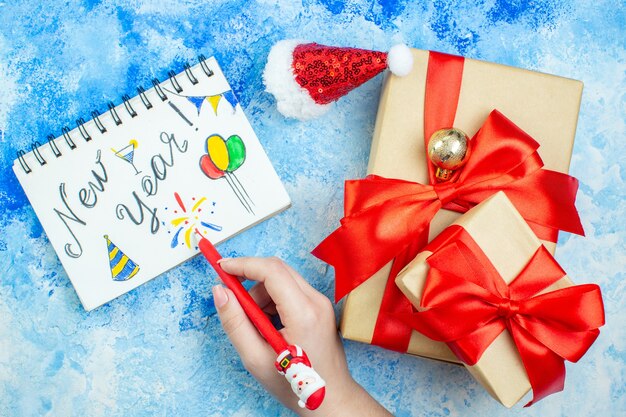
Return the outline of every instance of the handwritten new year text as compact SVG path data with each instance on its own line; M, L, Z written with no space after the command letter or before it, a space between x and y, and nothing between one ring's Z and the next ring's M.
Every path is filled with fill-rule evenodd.
M176 160L175 155L186 153L188 149L188 140L183 140L179 143L173 134L162 132L160 136L160 142L168 146L164 152L154 154L150 159L150 174L144 176L141 180L141 189L143 195L133 190L130 196L131 203L118 203L115 207L116 217L120 220L127 219L137 226L142 225L148 218L150 231L153 235L158 232L160 223L157 213L157 209L150 206L144 199L157 195L159 188L159 183L167 178L168 168L173 168ZM100 196L107 191L109 176L107 172L107 168L102 160L101 150L97 150L93 168L91 172L92 179L88 181L84 187L80 187L75 193L69 193L65 182L59 183L60 206L52 209L72 237L64 246L65 253L72 258L79 258L83 253L83 248L75 230L79 227L83 227L87 225L85 218L85 210L92 209L97 206Z

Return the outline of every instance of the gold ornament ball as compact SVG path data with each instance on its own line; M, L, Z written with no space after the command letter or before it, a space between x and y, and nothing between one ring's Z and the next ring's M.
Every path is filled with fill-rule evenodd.
M453 128L448 129L442 129L435 132L431 137L428 143L428 156L432 163L438 168L435 174L438 179L442 181L448 181L454 172L454 171L462 167L467 161L469 154L469 139L467 135L459 129Z

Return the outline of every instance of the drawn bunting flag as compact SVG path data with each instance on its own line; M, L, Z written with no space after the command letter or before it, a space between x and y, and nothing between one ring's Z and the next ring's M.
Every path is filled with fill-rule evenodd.
M198 115L205 101L209 102L213 111L216 116L217 114L217 110L220 102L223 97L235 111L238 101L231 89L220 94L207 96L185 96L189 102L191 102L196 107Z

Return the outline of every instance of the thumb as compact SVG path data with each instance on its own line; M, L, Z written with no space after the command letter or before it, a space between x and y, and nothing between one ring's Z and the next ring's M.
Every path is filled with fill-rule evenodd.
M246 369L254 375L258 374L259 370L268 366L268 363L273 369L274 353L272 349L262 337L247 316L235 296L231 290L220 285L215 285L212 290L215 306L224 331L239 354Z

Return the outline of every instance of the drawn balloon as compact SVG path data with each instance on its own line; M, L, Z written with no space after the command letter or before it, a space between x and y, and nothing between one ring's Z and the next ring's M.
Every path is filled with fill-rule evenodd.
M245 160L246 154L245 146L242 140L239 136L233 135L226 141L226 145L228 153L229 158L229 162L226 170L229 172L233 172L241 166Z
M231 135L226 141L219 134L215 134L208 137L206 141L206 154L201 156L200 161L200 167L203 173L211 179L216 180L222 178L226 180L244 208L250 213L254 214L252 207L254 204L247 192L235 174L235 171L241 167L245 161L246 157L246 151L245 144L239 135Z

